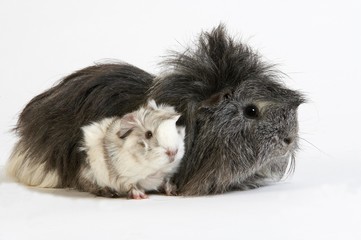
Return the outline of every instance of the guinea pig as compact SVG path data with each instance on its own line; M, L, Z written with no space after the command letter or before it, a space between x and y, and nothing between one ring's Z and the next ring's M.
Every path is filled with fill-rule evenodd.
M170 178L176 171L184 154L184 127L176 127L176 122L180 116L173 108L165 105L157 106L155 102L151 99L146 106L120 117L107 118L89 125L82 127L84 137L82 150L85 151L87 156L80 172L77 188L86 191L102 196L109 197L116 197L128 194L129 198L138 199L147 198L146 191L157 190L161 187L168 195L174 194L176 190L170 182Z
M295 155L298 148L298 130L297 109L305 100L301 93L287 88L280 80L281 73L271 65L264 62L261 57L246 45L231 38L227 33L224 26L221 25L211 31L202 33L195 48L190 47L186 52L175 53L166 60L166 71L155 79L148 96L159 102L173 105L182 115L182 121L187 127L186 152L180 168L174 179L181 195L197 195L216 194L234 190L242 190L259 187L272 182L278 181L292 173L295 165Z
M18 158L28 166L37 166L50 178L54 175L59 176L58 187L74 186L82 166L78 149L82 134L80 127L103 118L114 116L122 116L136 109L150 97L158 103L171 105L182 115L176 123L186 126L185 153L178 170L173 177L179 195L198 195L217 194L233 190L255 188L279 180L284 176L293 172L298 142L298 130L297 109L305 100L300 92L287 88L280 80L281 73L272 65L265 62L251 48L228 35L224 26L220 25L209 32L202 32L195 46L188 47L186 51L175 52L163 63L164 71L157 76L147 73L140 69L125 63L116 64L100 64L80 70L68 76L55 86L36 97L27 105L20 115L16 129L19 139L10 160ZM22 172L20 165L16 171ZM35 177L34 182L42 182Z

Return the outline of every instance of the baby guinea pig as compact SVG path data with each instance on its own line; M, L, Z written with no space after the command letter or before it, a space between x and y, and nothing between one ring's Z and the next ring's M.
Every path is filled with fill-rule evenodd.
M147 198L146 192L154 190L163 190L168 196L175 193L175 185L171 184L170 179L172 175L176 172L184 153L184 146L185 128L176 126L176 122L180 116L171 106L163 105L157 106L154 100L150 100L146 105L133 112L127 114L122 117L118 117L106 118L98 122L82 127L83 135L83 141L81 150L86 153L86 160L80 172L77 189L89 192L99 196L110 197L118 197L126 195L130 198L135 199L142 199Z

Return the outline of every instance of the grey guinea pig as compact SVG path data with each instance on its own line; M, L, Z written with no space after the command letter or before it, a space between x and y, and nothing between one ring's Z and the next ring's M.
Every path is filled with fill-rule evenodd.
M281 73L265 62L246 45L231 38L222 24L210 31L201 33L197 44L183 52L173 54L163 63L165 71L158 76L154 76L128 64L100 64L80 70L68 76L54 87L36 97L28 104L20 115L16 129L19 139L12 156L21 155L25 166L40 166L45 173L55 173L58 178L57 187L75 187L78 183L78 174L83 165L81 153L77 151L82 134L80 127L103 118L113 116L121 116L136 109L150 97L158 103L164 103L175 107L176 111L182 114L177 124L186 125L185 154L178 171L173 178L180 195L198 195L217 194L232 190L253 188L261 186L271 181L277 181L293 171L298 141L297 107L306 100L299 92L289 89L279 81ZM20 167L13 172L29 171Z

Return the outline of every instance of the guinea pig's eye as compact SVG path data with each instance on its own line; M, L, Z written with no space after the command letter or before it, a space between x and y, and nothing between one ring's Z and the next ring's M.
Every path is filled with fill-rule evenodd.
M243 113L245 117L252 119L258 118L259 116L259 111L257 107L255 105L251 104L247 106L244 109Z
M151 131L147 131L145 134L145 138L148 139L152 138L153 135Z

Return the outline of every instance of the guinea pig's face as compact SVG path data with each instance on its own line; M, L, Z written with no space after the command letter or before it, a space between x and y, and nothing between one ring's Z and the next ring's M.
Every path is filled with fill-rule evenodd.
M184 154L184 130L176 126L176 122L179 116L168 119L164 119L155 126L153 125L148 127L147 134L151 134L151 137L147 138L143 141L145 145L147 150L148 157L151 161L153 159L157 161L167 163L176 162L180 161Z
M121 139L123 148L129 153L140 161L144 163L153 165L153 167L161 167L162 165L180 161L184 154L184 128L175 126L180 115L166 109L153 109L143 108L131 117L132 121L128 122L129 126L123 126L128 123L124 121L122 126L126 128L119 134Z
M212 151L222 151L222 157L227 159L245 168L251 164L258 163L263 164L276 158L283 158L294 153L297 147L298 132L297 111L297 107L303 101L300 95L277 84L260 81L245 82L233 91L224 91L214 96L202 103L199 114L199 128L208 128L207 130L213 133L208 136L216 137L213 141L217 142ZM223 150L216 150L222 145Z
M252 150L254 157L266 161L279 157L284 157L293 153L297 147L298 133L297 110L294 108L287 105L268 101L254 101L250 100L240 104L240 114L239 123L243 127L240 127L242 140L247 143L244 148Z
M174 109L173 107L166 105L157 106L154 100L150 100L147 104L136 111L125 115L120 121L119 130L118 134L122 142L121 144L127 153L135 157L139 161L143 163L149 164L156 168L159 167L180 161L184 154L184 143L185 129L181 127L176 127L176 122L180 116Z

